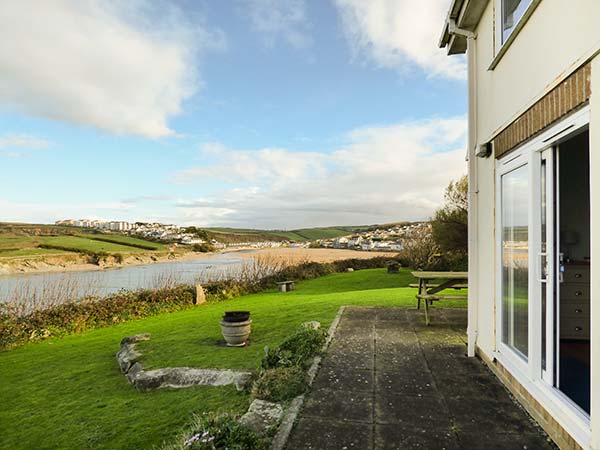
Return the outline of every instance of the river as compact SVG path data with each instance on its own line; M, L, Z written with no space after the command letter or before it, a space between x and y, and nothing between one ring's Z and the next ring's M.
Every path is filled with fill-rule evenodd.
M104 296L122 290L130 290L161 287L167 284L189 284L205 282L219 277L235 275L248 259L240 257L234 252L211 255L193 260L165 262L100 270L0 275L0 301L5 302L10 299L21 298L43 298L54 297L53 302L60 302L60 298L79 298L89 295L95 295Z

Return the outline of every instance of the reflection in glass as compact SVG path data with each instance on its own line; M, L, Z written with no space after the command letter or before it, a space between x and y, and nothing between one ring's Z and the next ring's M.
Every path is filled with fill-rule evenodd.
M526 358L528 351L528 261L529 257L528 238L528 220L529 216L528 207L528 167L524 165L502 176L501 190L502 238L502 341L519 352Z
M506 42L506 40L520 20L529 6L532 2L532 0L502 0L502 43Z

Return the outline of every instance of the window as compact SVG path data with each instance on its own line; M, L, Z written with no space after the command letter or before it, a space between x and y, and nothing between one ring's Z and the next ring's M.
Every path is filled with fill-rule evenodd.
M523 16L531 4L533 0L501 0L501 43L504 44Z
M528 201L529 181L528 166L524 165L507 173L501 177L501 197L502 243L501 247L502 259L502 341L523 356L528 357L528 329L529 243L529 206Z

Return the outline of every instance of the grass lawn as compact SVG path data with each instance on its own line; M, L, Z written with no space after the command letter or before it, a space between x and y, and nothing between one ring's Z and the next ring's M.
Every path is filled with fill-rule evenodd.
M149 251L123 244L119 244L90 239L83 236L53 236L49 237L44 237L40 238L40 242L43 244L53 245L87 251L98 252L104 251L112 253L119 252L123 253L140 252Z
M171 439L190 421L192 414L210 410L242 412L248 407L249 397L230 388L202 387L141 393L134 390L119 372L114 355L121 337L142 332L152 332L152 340L141 344L145 367L185 366L235 368L255 368L262 356L264 345L276 345L300 323L309 320L318 320L327 328L341 305L415 306L415 289L406 287L414 280L406 268L398 274L387 274L384 268L332 275L299 283L295 292L280 294L273 290L224 302L199 306L193 309L159 316L32 345L0 354L0 449L83 449L87 448L146 449ZM216 345L221 341L219 321L224 311L233 309L251 310L253 322L252 344L245 348L227 348ZM444 302L444 307L465 307L466 302Z
M122 253L163 251L166 247L162 244L119 234L83 234L75 236L66 234L53 236L18 234L10 232L4 232L0 231L0 257L17 257L64 254L70 254L70 252L56 249L45 249L37 248L39 244L47 244L71 248L75 250L85 250L95 252L105 251L111 253ZM109 239L116 242L105 242L97 239Z
M103 234L99 235L90 235L89 238L95 240L105 239L117 242L134 249L137 246L141 246L141 249L148 250L148 249L144 247L151 247L155 250L165 250L166 246L163 244L142 239L124 235L118 234Z

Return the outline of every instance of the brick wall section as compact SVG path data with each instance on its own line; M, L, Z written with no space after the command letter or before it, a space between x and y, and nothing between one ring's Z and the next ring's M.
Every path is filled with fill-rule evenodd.
M531 395L512 375L503 365L496 360L492 361L477 347L477 354L495 374L519 402L538 423L550 437L558 446L562 450L584 450L550 414L538 401L534 399Z
M570 76L541 99L496 136L493 140L495 154L496 158L500 158L559 119L586 103L591 95L591 64L589 61L574 72Z

